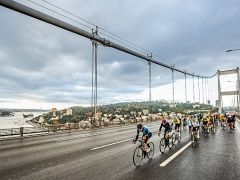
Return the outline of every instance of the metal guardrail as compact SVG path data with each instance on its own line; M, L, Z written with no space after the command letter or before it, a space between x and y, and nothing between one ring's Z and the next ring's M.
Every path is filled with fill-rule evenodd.
M0 129L0 136L4 136L19 135L20 133L20 128L13 128L11 129Z
M36 126L36 124L30 122L27 122L35 127L24 127L16 128L0 129L0 137L7 136L13 136L15 135L24 136L24 134L44 133L56 132L67 131L82 129L86 129L81 127L80 127L79 123L62 124L54 125L44 124L41 126ZM143 119L138 119L140 120L135 119L133 123L142 122L143 122ZM151 120L147 120L147 122L152 121L153 121L152 118ZM108 126L111 124L107 125ZM104 126L106 125L101 125Z
M37 133L44 132L48 132L48 129L47 128L39 127L24 127L23 130L23 134Z
M23 136L23 134L39 133L44 132L48 132L48 129L44 128L34 127L21 127L19 128L14 128L4 129L0 129L0 136L8 136L19 135Z
M0 137L3 136L11 136L18 135L23 136L25 134L29 134L40 133L49 132L66 131L71 131L73 129L79 129L79 126L78 126L71 124L67 125L63 124L58 124L60 125L50 125L30 127L11 128L5 129L0 129Z

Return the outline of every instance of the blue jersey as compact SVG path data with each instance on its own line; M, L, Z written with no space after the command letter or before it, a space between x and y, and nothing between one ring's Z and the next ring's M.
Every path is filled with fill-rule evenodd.
M188 126L192 126L192 120L188 120Z
M150 136L149 137L149 139L152 135L151 131L147 126L143 126L142 129L137 129L137 134L136 139L138 139L140 131L141 132L143 133L143 136L146 135Z
M142 131L143 135L147 135L151 133L151 131L147 126L143 126Z
M196 123L199 128L200 124L198 120L197 119Z

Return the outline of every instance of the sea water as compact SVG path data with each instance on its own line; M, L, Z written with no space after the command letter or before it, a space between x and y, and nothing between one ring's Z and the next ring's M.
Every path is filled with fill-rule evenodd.
M18 128L21 127L33 127L32 125L27 123L26 121L30 120L35 117L43 114L43 112L16 112L15 111L14 116L4 117L0 117L0 129ZM31 117L25 118L24 119L23 114L32 114L35 116Z

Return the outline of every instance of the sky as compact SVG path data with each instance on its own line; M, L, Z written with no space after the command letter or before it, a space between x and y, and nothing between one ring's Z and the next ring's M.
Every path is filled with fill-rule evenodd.
M186 0L174 0L170 1L160 0L145 1L141 0L105 0L101 1L95 0L48 0L48 1L129 41L159 56L158 60L169 65L174 64L176 68L200 75L209 76L215 74L217 70L233 69L239 66L240 51L225 53L229 49L240 48L240 1L236 0L204 0L200 1ZM48 109L54 107L61 109L75 105L87 106L91 105L92 63L92 45L90 40L72 33L18 13L0 6L0 101L0 108L37 108ZM104 104L134 101L147 101L149 92L148 65L146 61L111 48L98 45L98 104ZM152 100L172 100L172 79L171 70L152 64ZM65 13L41 0L18 0L16 1L67 22L90 32L92 30L80 24L82 23L93 28L93 26ZM175 73L175 102L185 102L184 74ZM217 98L217 78L213 78L209 83L208 97L214 105ZM231 76L221 77L222 89L227 91L235 88L236 76ZM193 102L193 77L187 77L187 100ZM195 77L194 83L195 91L195 101L202 101L203 96L202 91L198 92L198 81ZM74 19L73 21L41 7L44 6ZM233 97L226 97L223 105L233 105ZM110 37L108 33L100 30L100 37L110 38L113 42L118 42ZM37 2L42 6L39 6L31 2Z

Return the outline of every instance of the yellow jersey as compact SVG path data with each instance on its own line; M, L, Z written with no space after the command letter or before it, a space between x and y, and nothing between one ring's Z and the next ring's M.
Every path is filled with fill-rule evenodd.
M173 121L174 124L180 124L181 122L178 118L174 118Z

